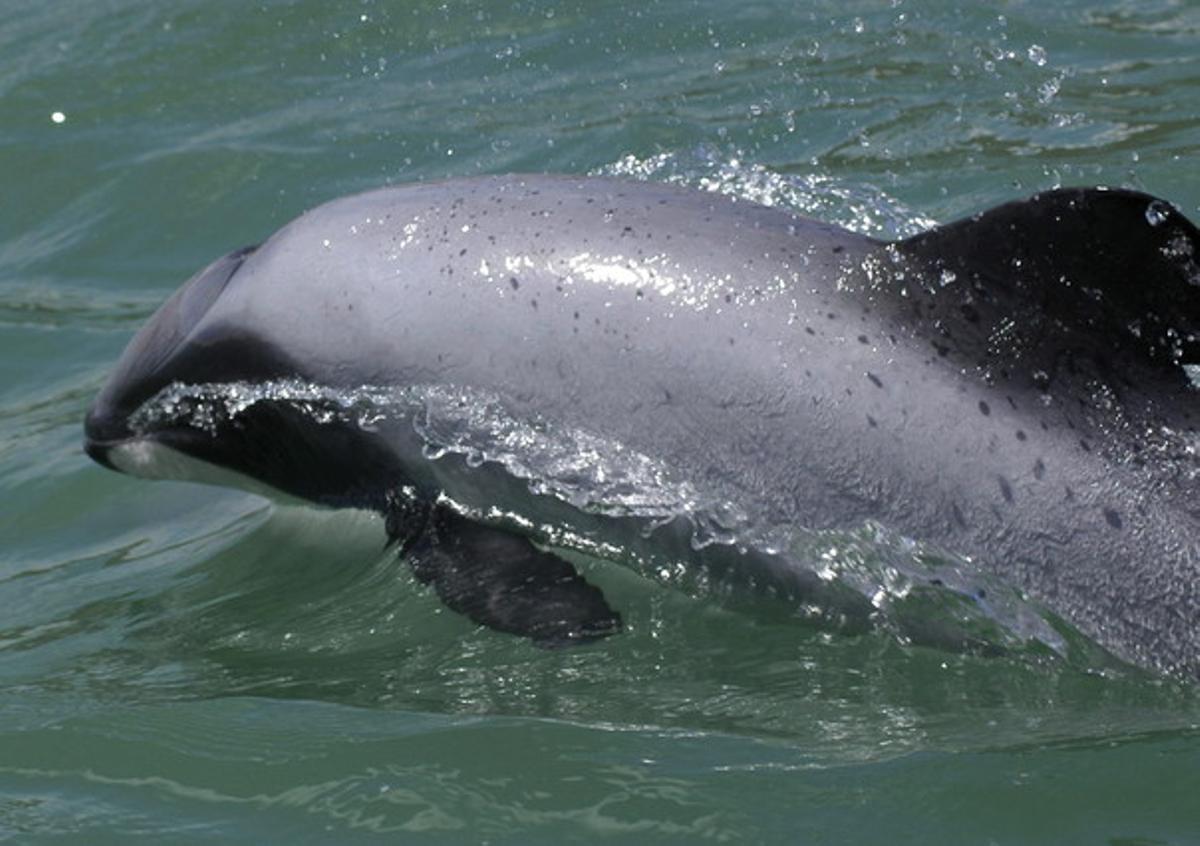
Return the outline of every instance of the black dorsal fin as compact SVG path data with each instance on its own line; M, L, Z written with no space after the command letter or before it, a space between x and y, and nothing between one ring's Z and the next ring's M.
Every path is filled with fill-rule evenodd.
M1058 345L1118 354L1140 351L1140 358L1154 366L1178 369L1179 364L1200 363L1200 231L1182 213L1163 200L1136 191L1098 188L1074 188L1049 191L933 229L892 246L908 264L914 263L931 282L926 287L937 310L960 328L988 335L1005 320L1021 325L1027 347Z

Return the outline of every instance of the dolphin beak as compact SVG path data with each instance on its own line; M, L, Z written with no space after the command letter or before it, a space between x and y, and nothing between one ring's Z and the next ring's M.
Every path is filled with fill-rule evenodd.
M98 463L110 469L117 470L108 457L111 447L129 439L132 435L124 416L117 412L115 408L101 398L96 401L87 413L84 423L84 450L88 456Z
M111 470L118 470L108 458L109 446L89 439L85 439L84 444L84 450L87 455L99 464Z

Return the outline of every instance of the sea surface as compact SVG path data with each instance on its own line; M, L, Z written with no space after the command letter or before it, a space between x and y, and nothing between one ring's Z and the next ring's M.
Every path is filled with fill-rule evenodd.
M601 173L675 182L764 201L881 237L899 237L1048 187L1083 184L1135 187L1164 197L1200 221L1200 3L1182 0L963 3L747 0L512 2L0 0L0 843L463 843L1112 844L1200 844L1200 695L1194 686L1098 659L1070 660L1035 650L988 658L914 647L884 632L839 636L644 580L611 562L582 562L627 620L629 632L583 649L545 652L452 615L385 550L378 518L279 505L245 492L123 477L90 463L81 451L81 416L132 333L176 286L215 256L260 240L305 209L348 192L420 180L501 172Z

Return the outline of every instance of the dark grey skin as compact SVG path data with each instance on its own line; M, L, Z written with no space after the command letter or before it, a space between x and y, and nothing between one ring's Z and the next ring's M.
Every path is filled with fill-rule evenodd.
M87 449L98 461L139 473L132 446L160 444L311 502L377 508L414 569L448 604L478 622L550 645L594 639L619 629L620 617L561 557L530 544L557 526L653 567L681 560L728 580L753 583L807 607L818 605L849 625L870 615L870 603L814 576L813 565L745 534L738 545L692 549L689 522L608 515L537 493L498 464L426 457L411 424L365 430L316 424L295 409L262 402L214 433L178 421L134 428L129 416L168 385L298 378L322 386L452 386L498 396L511 417L591 433L669 468L671 475L747 513L756 528L851 529L870 521L978 562L1128 661L1166 672L1200 679L1200 464L1196 458L1200 397L1181 365L1200 360L1200 233L1180 212L1146 194L1094 188L1051 191L891 244L753 203L671 186L587 178L512 176L388 188L327 203L289 224L260 246L225 256L193 278L135 337L86 418ZM483 516L494 502L523 522Z

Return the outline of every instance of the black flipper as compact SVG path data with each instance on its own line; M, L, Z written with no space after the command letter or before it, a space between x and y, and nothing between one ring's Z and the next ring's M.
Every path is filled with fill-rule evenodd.
M1139 192L1117 189L1058 189L1009 203L894 244L891 250L933 272L925 274L935 282L911 305L944 328L958 346L971 345L982 355L1010 325L1022 336L1004 350L1007 356L1023 347L1033 360L1049 365L1063 347L1112 358L1132 352L1149 366L1175 371L1181 381L1178 363L1200 362L1200 230L1167 202Z
M586 643L621 630L621 617L607 603L601 591L587 582L568 561L535 548L527 538L469 520L447 506L422 507L400 497L389 505L387 520L388 535L398 543L418 580L434 587L442 601L450 608L489 628L530 638L538 647L551 648Z

